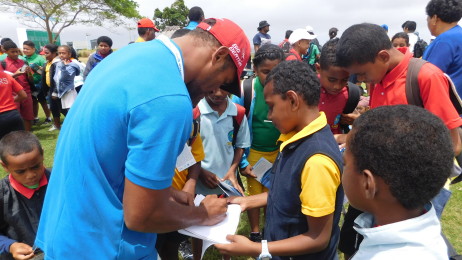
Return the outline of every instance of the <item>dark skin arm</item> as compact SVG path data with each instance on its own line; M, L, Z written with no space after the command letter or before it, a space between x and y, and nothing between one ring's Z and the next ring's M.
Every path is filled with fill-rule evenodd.
M188 178L182 190L183 191L188 193L194 196L195 194L195 189L197 181L198 180L201 169L201 162L198 162L192 166L188 168L188 174L187 178Z
M190 206L192 203L191 195L181 191L174 191L171 187L160 190L152 190L135 184L126 178L125 181L125 189L123 198L124 220L127 227L132 230L141 232L160 233L170 232L194 225L213 225L223 220L226 216L227 204L226 200L217 198L215 195L209 195L202 201L200 207Z
M222 181L226 180L230 180L230 181L234 187L235 188L242 194L244 194L244 192L240 186L237 180L236 172L240 161L244 152L244 149L240 148L236 148L234 151L234 155L232 163L227 173L222 180Z
M17 92L17 96L14 97L14 102L17 102L18 103L26 99L27 97L27 95L25 91L23 90L19 90L21 91Z
M282 240L270 242L268 244L268 249L271 255L284 256L299 255L319 252L327 247L329 242L332 228L333 218L333 214L321 217L314 217L306 216L310 230L302 234ZM238 235L228 235L227 239L233 243L229 244L216 244L215 247L223 254L236 256L241 255L258 256L261 252L261 243L252 242L246 237Z
M462 143L460 139L459 132L462 130L458 127L450 130L450 135L452 140L453 146L453 150L455 155L459 155L462 150Z

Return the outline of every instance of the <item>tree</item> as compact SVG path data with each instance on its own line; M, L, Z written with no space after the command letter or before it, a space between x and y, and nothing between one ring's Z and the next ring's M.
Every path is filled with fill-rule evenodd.
M157 8L155 9L153 18L156 22L156 26L161 30L165 29L166 26L178 26L183 27L187 25L188 19L189 8L186 7L183 0L177 0L169 7L165 7L162 12Z
M12 7L17 9L16 13L21 16L21 22L27 25L34 25L42 28L47 31L49 42L54 43L65 28L75 24L88 24L102 26L103 22L109 21L116 26L124 23L123 18L139 18L140 16L136 9L138 6L136 2L132 0L0 0L0 4ZM52 36L54 31L55 37Z

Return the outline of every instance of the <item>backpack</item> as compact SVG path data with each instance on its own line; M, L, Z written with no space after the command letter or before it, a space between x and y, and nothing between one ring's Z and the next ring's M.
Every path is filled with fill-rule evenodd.
M422 99L420 93L420 88L418 82L418 74L421 68L427 61L421 59L415 58L411 58L409 64L408 71L406 77L406 83L405 87L406 97L409 104L421 107L423 107ZM446 74L444 74L448 80L449 84L449 94L451 102L458 113L458 114L462 114L462 101L457 92L455 86L450 77ZM462 153L455 157L459 165L462 165ZM462 180L462 174L455 179L450 184L454 184ZM459 126L459 136L462 141L462 128Z
M426 49L428 45L423 39L419 38L417 42L415 43L413 53L415 58L421 58L423 56L424 52Z
M289 53L291 48L291 44L287 41L283 43L281 47L284 53Z
M232 103L236 106L237 110L237 115L232 117L233 119L233 133L232 144L234 148L237 140L237 135L239 131L240 127L240 126L245 115L245 108L238 104ZM200 109L196 106L193 110L193 117L194 121L200 124L200 118L201 112L200 114ZM193 128L193 136L195 130ZM200 130L197 130L196 135L197 137L197 132Z
M342 113L345 114L349 114L353 112L356 108L360 100L361 94L362 96L362 91L361 87L351 82L348 82L348 98L346 104ZM339 126L342 129L343 133L348 133L350 130L349 125L343 125L343 124Z
M253 93L252 83L255 77L251 77L249 78L248 78L243 81L243 91L244 103L245 115L249 118L250 109L252 98L252 91Z

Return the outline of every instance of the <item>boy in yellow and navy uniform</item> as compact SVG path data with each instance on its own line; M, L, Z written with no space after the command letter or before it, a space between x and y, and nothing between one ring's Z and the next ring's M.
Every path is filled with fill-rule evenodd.
M228 202L240 204L243 210L267 205L264 239L261 244L253 242L242 236L236 235L229 235L230 244L215 245L223 254L268 257L275 259L337 259L337 245L339 234L338 224L343 200L343 190L340 185L341 173L343 163L341 154L323 112L319 112L318 105L320 94L319 81L316 75L307 64L299 61L280 62L268 75L264 91L265 101L269 107L268 117L281 133L280 153L271 171L269 192L253 196L232 198Z

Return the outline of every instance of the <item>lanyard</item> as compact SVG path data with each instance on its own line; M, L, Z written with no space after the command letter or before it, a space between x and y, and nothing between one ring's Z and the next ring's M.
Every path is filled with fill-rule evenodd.
M175 57L178 67L179 70L184 81L184 74L183 63L181 55L178 49L167 36L163 35L161 35L156 38L165 45Z

